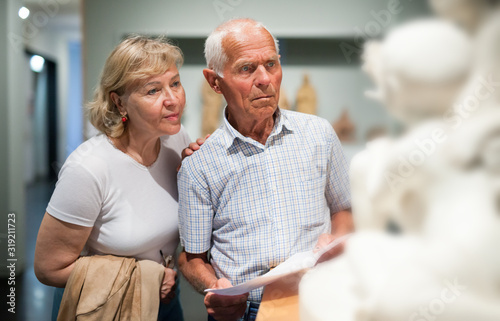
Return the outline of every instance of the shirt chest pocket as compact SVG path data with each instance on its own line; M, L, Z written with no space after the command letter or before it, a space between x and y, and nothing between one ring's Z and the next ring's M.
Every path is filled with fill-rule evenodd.
M325 201L326 203L325 192L329 151L327 144L311 144L304 147L303 151L297 156L296 163L296 169L299 175L294 192L294 198L296 206L295 210L299 215L299 228L305 230L314 230L321 229L325 224Z
M303 150L299 154L297 160L298 170L300 174L300 181L306 186L314 185L314 184L326 179L328 160L328 145L324 144L313 144L305 146Z

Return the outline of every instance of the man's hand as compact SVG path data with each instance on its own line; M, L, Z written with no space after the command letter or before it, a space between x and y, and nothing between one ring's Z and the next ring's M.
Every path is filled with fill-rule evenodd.
M165 272L163 280L161 285L160 292L160 301L165 304L168 304L175 296L176 282L177 274L175 270L169 268L165 268Z
M321 234L315 247L313 251L315 253L316 253L327 246L329 244L342 235L322 234ZM324 253L318 260L317 264L320 263L327 261L336 257L342 253L344 249L344 242L342 242L342 243L336 246L332 249Z
M210 135L209 133L205 138L199 138L194 142L190 143L189 146L182 150L181 157L181 161L190 156L196 151L200 149L201 145L203 145L206 140L207 139L211 136ZM177 171L179 171L181 167L181 164L177 167Z
M354 232L354 226L350 209L340 211L331 215L331 234L322 234L318 239L318 241L313 251L316 253L338 238L350 233ZM342 253L344 249L344 240L342 243L336 246L332 249L322 255L319 259L317 263L321 263L329 260L334 258Z
M242 317L246 309L246 302L248 298L248 293L236 296L224 296L208 292L205 296L204 301L208 314L218 321L235 321ZM233 286L230 281L224 278L222 278L217 280L215 284L212 288L228 288Z

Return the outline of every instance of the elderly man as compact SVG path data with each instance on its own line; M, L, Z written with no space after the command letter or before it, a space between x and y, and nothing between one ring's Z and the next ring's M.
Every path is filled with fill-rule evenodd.
M208 68L202 72L212 89L225 97L227 104L223 125L215 131L197 152L185 159L178 175L179 193L180 236L184 249L179 259L180 269L192 285L201 293L207 288L223 288L242 283L265 273L295 253L323 246L334 239L352 230L348 173L348 167L338 139L329 123L319 117L278 109L278 103L282 72L277 41L262 24L248 18L228 21L215 29L206 41L205 52ZM210 320L236 320L245 313L247 320L254 320L262 294L262 288L241 296L224 296L208 293L204 300Z

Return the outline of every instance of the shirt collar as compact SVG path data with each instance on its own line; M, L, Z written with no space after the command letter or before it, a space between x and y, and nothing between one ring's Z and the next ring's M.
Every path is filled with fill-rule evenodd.
M224 120L224 130L226 134L225 145L226 149L227 148L231 147L236 140L239 140L256 146L262 148L261 144L250 138L244 136L231 125L228 120L226 114L227 106L223 110ZM293 127L290 121L285 113L278 107L275 113L275 123L272 131L268 139L283 132L293 132Z

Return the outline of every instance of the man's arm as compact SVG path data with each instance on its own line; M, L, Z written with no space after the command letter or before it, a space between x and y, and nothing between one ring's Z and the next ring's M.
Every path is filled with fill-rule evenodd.
M327 135L328 145L331 149L329 155L327 174L327 182L325 192L326 199L330 209L331 217L331 229L330 234L321 234L314 249L315 253L338 238L354 231L354 225L350 208L351 204L349 173L349 166L344 154L339 140L333 129L327 121L324 124ZM318 261L318 263L331 259L342 253L344 244L340 244L324 254Z
M217 280L214 269L211 265L208 260L207 252L200 254L192 254L188 253L183 250L180 254L178 260L180 270L186 279L187 279L197 292L204 295L204 290L208 288L212 288L215 284Z
M354 225L352 217L351 209L346 209L348 210L343 210L338 212L331 215L331 234L337 237L343 236L343 235L351 233L354 231Z
M314 250L316 252L325 247L332 242L338 238L342 236L354 232L354 226L350 209L340 211L331 215L331 234L322 234L319 238ZM321 263L329 260L341 254L344 248L343 244L340 244L329 251L323 254L319 259L317 263Z
M187 160L178 173L179 203L179 228L181 243L189 251L183 250L179 257L179 268L185 277L200 294L207 288L225 288L232 287L231 282L224 278L218 279L215 272L208 259L207 251L211 246L213 210L212 201L210 196L208 182L201 180L195 180L196 175L192 173L200 168L200 162L196 163L195 157ZM212 293L206 293L204 301L208 314L220 321L234 321L240 318L245 313L248 294L236 296L223 296ZM195 252L200 254L188 253L188 251ZM194 162L192 165L190 160Z
M184 276L198 292L205 295L204 302L207 309L207 313L215 319L219 321L234 321L240 318L244 313L246 309L246 303L249 293L236 296L224 296L211 293L203 293L206 288L227 288L232 286L229 280L223 278L217 279L215 272L208 260L207 252L199 254L193 254L182 251L178 260L180 269Z

